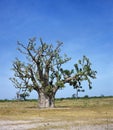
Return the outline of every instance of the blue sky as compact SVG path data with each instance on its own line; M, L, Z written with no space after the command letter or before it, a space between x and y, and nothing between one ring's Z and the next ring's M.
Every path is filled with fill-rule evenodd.
M92 80L93 84L93 89L88 91L86 83L84 87L86 89L85 93L80 93L81 96L87 95L92 96L109 95L113 95L113 0L9 0L0 0L0 56L1 54L0 61L0 99L13 99L16 95L16 90L9 79L13 74L12 70L11 72L12 63L17 56L20 57L20 56L16 49L17 47L17 41L21 41L25 44L27 43L29 38L37 37L37 43L39 44L38 40L41 36L45 42L54 44L55 46L57 40L64 42L63 46L62 51L73 58L65 67L72 68L74 63L84 55L88 56L92 64L92 68L98 71L97 80ZM56 97L68 97L72 95L75 91L72 87L68 86L65 89L58 91ZM31 98L38 98L35 92L31 92Z

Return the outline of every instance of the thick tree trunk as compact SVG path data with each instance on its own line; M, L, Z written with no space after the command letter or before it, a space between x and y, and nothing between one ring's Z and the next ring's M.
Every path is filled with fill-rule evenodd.
M42 92L38 92L39 96L38 103L39 108L54 108L55 104L54 100L55 96L54 92L53 94L49 96Z

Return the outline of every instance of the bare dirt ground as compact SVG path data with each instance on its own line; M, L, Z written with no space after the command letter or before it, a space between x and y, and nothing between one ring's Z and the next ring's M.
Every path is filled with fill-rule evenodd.
M40 130L41 127L41 130L45 129L43 130L113 130L113 124L93 125L84 124L86 123L83 121L77 121L73 122L59 121L55 122L53 121L43 122L42 120L42 122L38 119L34 119L32 120L26 120L28 121L22 120L17 121L5 120L0 120L0 130L33 130L31 129ZM68 126L67 127L63 127L66 125L68 124ZM56 125L56 129L55 127Z

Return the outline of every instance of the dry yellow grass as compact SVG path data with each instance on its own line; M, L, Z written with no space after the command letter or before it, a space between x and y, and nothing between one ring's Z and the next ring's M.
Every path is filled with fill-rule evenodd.
M70 129L70 124L71 126L90 125L96 125L105 124L106 126L113 123L113 98L93 98L92 99L88 99L68 100L56 100L55 105L56 103L56 108L52 109L38 109L37 106L37 101L20 101L22 102L16 101L4 102L0 102L0 120L11 120L11 121L15 120L19 121L20 120L26 121L30 121L31 125L33 123L38 123L36 126L36 128L32 128L29 130L49 130L50 128L53 129L62 129L60 128Z

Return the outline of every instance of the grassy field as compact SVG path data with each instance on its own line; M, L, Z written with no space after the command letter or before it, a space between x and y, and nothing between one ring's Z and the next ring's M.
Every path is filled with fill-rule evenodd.
M9 130L13 130L15 127L15 130L19 130L21 126L21 130L68 130L73 129L73 130L77 129L78 130L83 128L86 126L97 126L103 125L104 126L106 130L109 130L113 128L111 128L111 124L113 124L113 98L91 98L87 99L79 99L78 100L74 99L69 99L57 100L55 101L56 107L53 109L38 109L37 106L37 101L10 101L0 102L0 122L1 122L0 126L0 130L7 130L6 128L5 126L12 127L12 129L7 129ZM4 123L5 127L3 124Z

